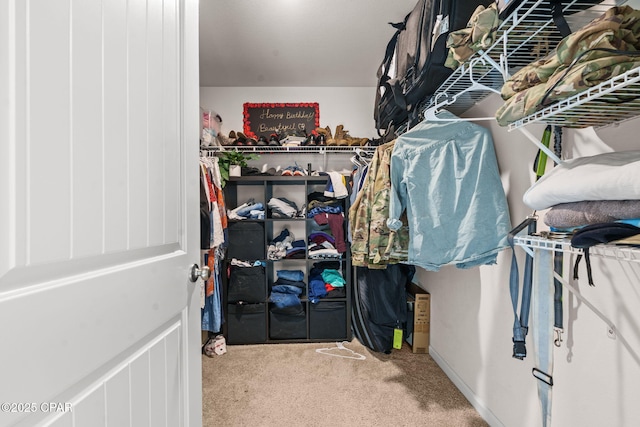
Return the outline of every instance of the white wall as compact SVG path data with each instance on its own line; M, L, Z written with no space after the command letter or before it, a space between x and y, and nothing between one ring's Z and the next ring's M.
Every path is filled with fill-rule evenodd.
M252 103L286 103L319 102L319 119L321 127L329 126L333 133L337 125L342 124L352 137L377 138L373 116L373 108L375 96L375 88L357 87L346 88L306 87L201 87L200 92L200 106L215 111L222 117L222 133L227 136L231 130L238 131L243 130L243 104L247 102ZM351 153L339 153L296 155L295 160L283 153L276 154L262 154L259 159L250 162L250 166L259 167L285 167L292 164L294 160L302 167L306 168L307 164L311 162L313 170L331 171L350 171L353 165L349 161Z
M531 376L534 350L529 337L527 344L529 355L524 361L511 358L513 316L508 285L511 251L505 250L499 254L497 265L461 270L445 266L438 272L427 272L419 268L415 279L432 294L431 354L489 422L494 426L529 427L541 425L535 379ZM555 349L553 404L553 426L640 426L640 406L636 402L640 393L640 291L640 264L592 259L596 287L587 286L583 261L580 280L573 282L588 300L607 316L619 330L617 339L608 337L606 324L565 290L565 335L562 347ZM201 104L218 112L223 118L223 130L242 129L242 103L247 102L320 102L320 126L343 124L355 136L375 137L372 113L375 89L369 88L201 88ZM537 148L518 131L508 132L493 122L477 122L492 129L502 178L509 202L513 226L519 224L531 210L522 203L522 195L533 182L532 164ZM564 152L573 157L606 151L634 149L640 129L640 119L596 131L603 141L594 141L589 131L565 132ZM491 96L470 111L470 115L483 116L492 115L501 102L497 96ZM344 167L345 157L324 158L330 169ZM565 256L565 278L569 279L574 258ZM535 135L541 135L544 126L532 125L527 128ZM260 161L280 162L283 158L273 156ZM518 255L522 265L524 253L519 248Z
M243 127L243 103L291 103L314 102L319 103L319 119L321 127L329 126L334 131L336 126L342 124L352 137L372 138L377 137L373 117L373 108L376 88L358 87L337 88L317 87L202 87L200 92L201 106L216 111L223 118L223 127L227 135L230 130L241 131Z

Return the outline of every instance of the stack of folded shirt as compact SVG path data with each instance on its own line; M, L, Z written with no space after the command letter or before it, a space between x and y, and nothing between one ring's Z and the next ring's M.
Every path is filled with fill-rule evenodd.
M296 241L293 234L288 229L284 229L278 236L271 241L267 249L267 258L270 260L279 260L284 258L291 259L300 259L305 257L305 241L301 239Z
M304 273L299 270L277 270L277 279L272 288L269 300L275 305L272 307L271 312L292 315L303 313L303 309L300 297L304 292L306 285L304 281Z
M322 193L315 192L308 195L309 201L307 211L307 218L313 218L318 225L328 225L334 238L331 242L332 246L336 249L338 253L345 253L347 248L344 238L344 218L342 201L337 200L333 198L327 197Z
M279 260L285 258L287 253L287 250L292 248L292 243L294 240L294 236L290 233L288 229L284 229L278 236L271 241L268 247L267 252L267 258L270 260Z
M322 277L325 283L325 288L329 297L330 293L334 297L339 296L344 298L344 286L346 282L343 277L339 270L332 269L327 269L322 270Z
M299 212L296 204L293 202L283 197L278 198L271 198L268 203L268 207L271 209L271 218L294 218L299 217Z
M340 262L336 261L324 261L314 263L309 275L309 301L316 304L322 298L342 298L346 296L346 292L344 287L345 281L339 270L340 266Z
M331 234L322 231L318 231L310 234L308 238L309 246L309 253L308 257L312 259L327 258L341 258L341 253L335 248L336 240Z
M301 239L295 240L291 243L291 248L287 249L286 252L285 258L290 259L301 259L305 258L305 252L306 248L305 241Z
M307 210L308 212L307 216L310 218L319 213L343 213L343 202L334 198L325 196L324 193L318 192L314 192L308 195L308 206Z
M264 207L262 203L255 203L254 199L250 199L245 203L232 210L228 211L228 218L233 220L256 219L265 219L265 214Z

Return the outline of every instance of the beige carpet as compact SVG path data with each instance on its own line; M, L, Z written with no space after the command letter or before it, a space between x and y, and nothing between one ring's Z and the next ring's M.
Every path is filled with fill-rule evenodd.
M287 344L227 346L227 354L210 358L203 355L203 423L204 427L225 426L391 426L478 427L487 425L461 393L446 376L429 355L411 353L407 345L389 355L373 352L355 340L343 344L347 348L363 356L364 360L332 356L318 353L315 349L330 348L328 352L345 356L356 356L349 351L339 349L336 343Z

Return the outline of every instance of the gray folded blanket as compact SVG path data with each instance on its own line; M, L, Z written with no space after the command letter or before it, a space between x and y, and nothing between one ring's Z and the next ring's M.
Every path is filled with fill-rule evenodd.
M622 219L631 219L640 218L640 200L603 200L601 201L581 201L577 202L563 203L554 206L544 215L544 223L551 227L560 228L568 228L591 224L607 222L611 222Z

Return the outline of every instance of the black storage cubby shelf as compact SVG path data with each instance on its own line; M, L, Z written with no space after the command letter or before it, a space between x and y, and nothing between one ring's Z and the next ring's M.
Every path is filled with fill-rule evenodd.
M228 220L229 243L223 276L225 323L223 332L229 344L315 342L351 340L351 287L352 273L349 247L341 256L339 269L345 281L345 296L338 298L322 298L317 302L312 302L309 297L309 275L315 263L323 261L337 261L333 259L316 259L309 256L308 238L316 221L311 218L273 218L267 204L272 197L283 197L296 203L299 209L308 204L308 195L314 192L323 191L327 185L329 176L244 176L230 178L224 189L225 202L228 209L232 209L252 199L257 203L262 203L265 209L265 218L260 220ZM304 274L305 289L300 297L302 310L291 314L273 311L274 305L269 299L272 287L277 278L277 270L301 270ZM305 243L304 257L268 260L267 246L285 227L294 235L296 240L303 239ZM245 261L263 261L264 278L255 271L247 275L255 279L245 279L244 283L250 282L253 288L249 290L243 289L241 293L230 288L232 281L227 273L232 270L230 263L233 258ZM341 199L344 216L343 230L346 238L349 203L349 198ZM251 301L233 298L233 294L242 296L251 295ZM258 266L253 270L262 270Z

